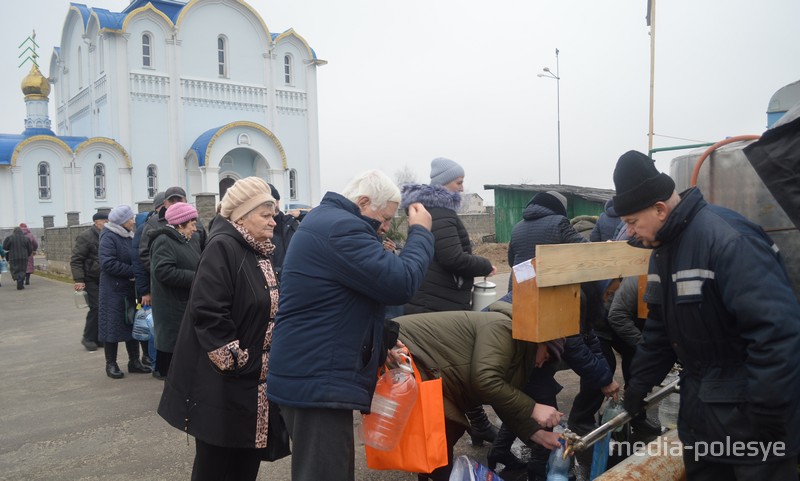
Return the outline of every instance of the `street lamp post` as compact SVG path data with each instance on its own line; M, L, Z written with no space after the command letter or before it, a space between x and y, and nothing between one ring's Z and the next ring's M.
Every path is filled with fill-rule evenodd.
M561 185L561 148L560 125L560 85L559 62L559 51L556 47L555 52L557 66L557 70L555 74L547 67L542 68L544 73L537 74L538 77L551 78L557 80L557 132L558 154L558 184Z

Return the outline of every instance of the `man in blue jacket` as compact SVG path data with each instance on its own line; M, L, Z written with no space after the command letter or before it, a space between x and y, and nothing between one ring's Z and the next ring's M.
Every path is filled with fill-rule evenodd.
M283 263L279 308L272 340L267 381L268 398L279 405L292 440L292 480L297 481L353 481L354 475L353 409L368 413L379 369L397 339L384 339L384 305L401 305L408 301L421 284L433 255L430 213L419 203L408 207L408 235L405 247L399 255L384 249L380 238L390 227L400 201L400 192L388 176L378 171L368 171L354 178L341 194L327 192L319 205L309 212L294 235Z
M641 410L646 393L663 379L678 358L682 363L678 433L684 447L683 457L688 481L713 480L796 479L796 456L800 448L800 307L792 289L777 247L761 228L733 211L706 203L697 187L678 194L672 179L657 170L653 161L642 153L631 151L621 155L614 172L616 191L614 206L636 244L652 249L645 300L650 310L631 368L631 379L625 391L625 409L633 414Z

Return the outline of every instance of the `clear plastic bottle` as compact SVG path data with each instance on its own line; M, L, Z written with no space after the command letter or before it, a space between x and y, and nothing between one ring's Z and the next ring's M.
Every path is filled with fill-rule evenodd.
M565 442L564 438L559 438L560 446L552 451L548 460L547 467L547 474L546 481L568 481L569 477L569 470L571 462L570 456L564 457L565 447ZM563 432L563 427L557 426L553 431L559 433Z
M680 403L680 396L679 392L673 392L665 398L661 400L658 409L658 415L660 423L667 429L673 429L677 427L678 414ZM666 386L679 378L679 369L676 365L668 374L662 383L662 386Z
M363 416L362 429L362 437L365 444L379 450L391 450L396 446L402 434L409 416L417 398L417 387L412 368L410 363L402 363L399 368L389 370L382 375L377 383L370 410L370 414Z
M76 308L88 308L88 293L84 290L74 291L74 300Z

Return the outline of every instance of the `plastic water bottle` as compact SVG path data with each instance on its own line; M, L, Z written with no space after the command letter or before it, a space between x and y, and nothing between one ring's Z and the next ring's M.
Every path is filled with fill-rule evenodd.
M677 425L678 415L680 403L680 396L679 392L673 392L661 401L658 408L658 414L661 425L669 429L674 429ZM674 366L661 384L665 386L671 383L679 378L679 369Z
M624 411L624 407L621 400L615 400L612 398L607 401L605 408L602 410L602 414L601 421L603 425ZM620 432L624 425L620 425L613 430L613 432Z
M365 444L379 450L391 450L396 446L400 439L409 416L417 398L417 387L412 368L409 362L403 362L399 368L388 370L378 380L371 404L371 413L363 417L362 428L362 437Z
M547 467L547 474L546 481L568 481L570 465L571 461L569 457L564 458L565 446L565 439L559 438L560 446L552 451L548 460ZM563 427L557 426L554 430L554 432L563 432Z
M74 300L76 308L88 308L88 293L84 290L74 291Z

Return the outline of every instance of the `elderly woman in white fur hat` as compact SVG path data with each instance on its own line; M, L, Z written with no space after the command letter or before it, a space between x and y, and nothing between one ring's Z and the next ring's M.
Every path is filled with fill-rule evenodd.
M266 459L268 432L268 405L265 385L274 318L278 305L278 285L269 256L274 248L271 242L274 226L275 200L266 181L255 176L236 181L227 191L218 209L219 215L212 221L208 240L197 269L178 336L158 412L169 424L196 437L196 451L192 479L197 481L226 479L256 480L261 459Z

